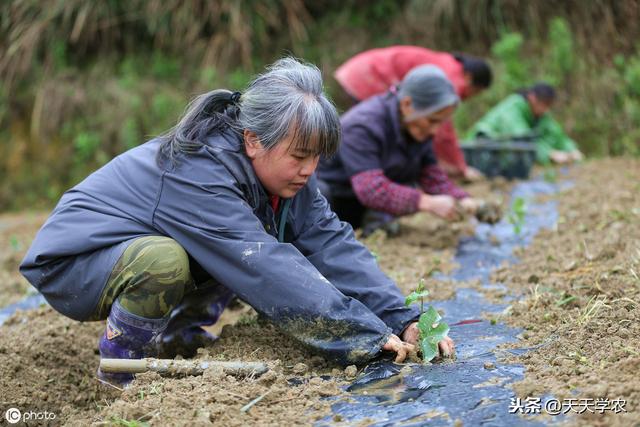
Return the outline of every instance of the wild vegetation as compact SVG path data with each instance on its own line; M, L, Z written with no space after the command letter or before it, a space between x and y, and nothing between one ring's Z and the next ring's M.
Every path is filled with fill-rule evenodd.
M560 4L519 0L420 0L339 1L279 0L166 2L158 0L107 1L53 0L45 8L38 0L8 0L0 4L0 182L0 210L52 204L62 192L114 156L171 127L192 95L217 87L241 88L251 75L279 56L290 53L318 64L325 73L328 89L340 105L340 92L330 76L337 65L355 53L371 47L402 43L422 45L436 49L465 51L489 57L497 73L493 89L460 108L455 119L461 131L510 91L541 78L559 85L561 96L555 113L587 155L639 154L640 129L640 55L635 44L639 37L640 6L633 0L566 1Z

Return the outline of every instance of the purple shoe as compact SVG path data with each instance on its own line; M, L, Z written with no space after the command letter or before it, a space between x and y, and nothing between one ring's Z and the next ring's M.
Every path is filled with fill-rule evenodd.
M169 318L151 319L142 317L129 312L122 307L117 300L112 306L111 311L107 319L107 325L104 333L99 341L100 358L139 359L156 355L156 338L166 327ZM104 373L99 368L97 374L99 380L121 388L129 384L134 378L134 374L124 373Z
M205 330L201 326L213 325L217 321L234 294L225 287L216 284L212 286L200 288L184 297L182 302L172 311L169 322L165 330L158 339L158 352L162 358L173 358L179 355L189 358L196 355L198 348L208 347L218 338Z
M163 333L158 342L158 349L159 357L166 358L174 358L179 355L187 358L191 358L195 356L199 348L209 347L216 341L218 337L208 332L204 329L198 326L193 325L172 332L171 334Z

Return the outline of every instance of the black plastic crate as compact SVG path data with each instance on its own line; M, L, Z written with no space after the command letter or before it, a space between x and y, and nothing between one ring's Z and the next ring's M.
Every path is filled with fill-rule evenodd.
M536 151L534 142L520 140L512 140L498 141L486 139L477 139L461 146L465 156L466 163L471 166L481 171L485 176L489 177L502 176L508 179L518 178L523 179L528 178L531 168L535 162L536 158Z

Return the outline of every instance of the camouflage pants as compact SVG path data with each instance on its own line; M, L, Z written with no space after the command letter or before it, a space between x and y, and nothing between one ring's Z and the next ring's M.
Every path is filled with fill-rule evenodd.
M107 282L91 320L105 319L109 314L112 305L117 299L123 308L132 313L147 318L158 318L166 316L182 301L185 294L191 292L195 289L194 282L190 271L188 254L175 240L162 236L145 236L134 240L128 247L117 262Z

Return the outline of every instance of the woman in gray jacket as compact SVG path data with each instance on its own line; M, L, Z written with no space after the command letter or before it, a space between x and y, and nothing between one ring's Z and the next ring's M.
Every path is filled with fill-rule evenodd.
M79 321L107 319L106 330L99 342L100 357L139 358L152 355L158 346L188 355L211 338L200 326L214 323L231 297L236 294L290 336L340 363L363 363L384 350L395 352L401 361L417 341L417 308L404 306L404 297L394 283L380 270L370 252L356 240L350 226L338 220L319 191L313 174L320 156L336 153L340 139L340 122L334 107L323 94L321 75L317 67L289 58L276 62L250 84L244 94L217 89L195 99L177 125L166 134L122 154L65 193L35 239L22 264L20 270L58 312ZM98 373L110 382L128 383L131 375ZM441 342L442 353L452 353L453 341Z

